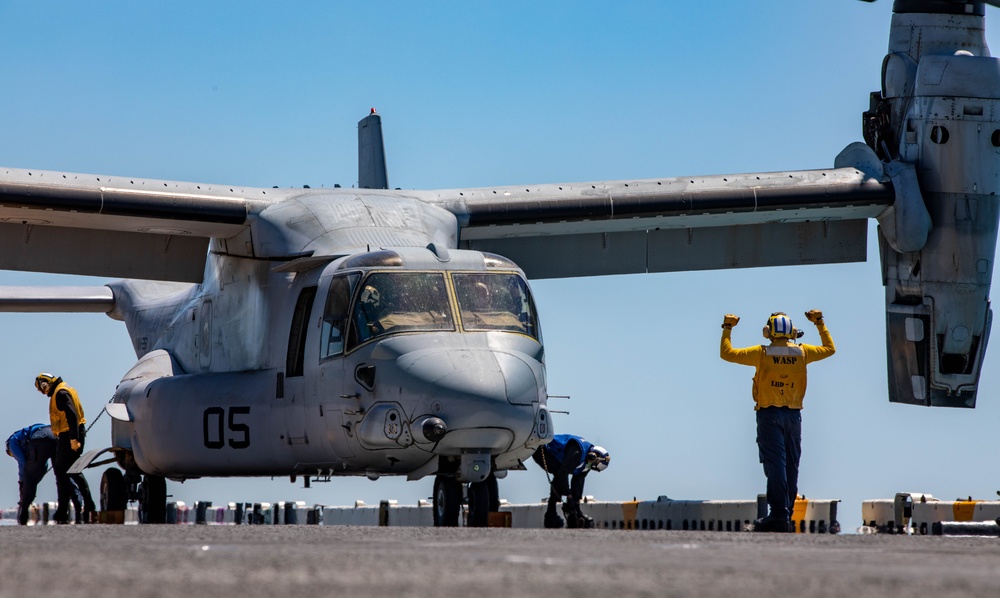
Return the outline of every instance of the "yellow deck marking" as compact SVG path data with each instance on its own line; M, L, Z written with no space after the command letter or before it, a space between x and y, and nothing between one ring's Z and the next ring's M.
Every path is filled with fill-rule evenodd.
M953 505L953 511L954 521L972 521L975 507L976 504L982 501L956 501Z
M802 498L797 498L794 504L793 511L791 518L794 528L795 533L801 533L803 529L802 523L805 519L806 511L809 500Z

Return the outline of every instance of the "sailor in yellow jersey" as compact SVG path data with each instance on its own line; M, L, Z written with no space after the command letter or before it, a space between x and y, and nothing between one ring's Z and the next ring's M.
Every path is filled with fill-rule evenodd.
M69 505L75 493L79 493L83 503L83 512L76 512L76 522L92 523L95 512L95 506L85 477L81 474L69 475L68 470L83 453L86 433L85 420L82 406L75 390L58 377L48 373L40 373L35 380L35 386L38 391L49 398L49 408L51 428L57 439L57 450L53 461L58 497L58 506L53 518L57 523L69 523Z
M759 455L767 480L768 515L755 523L755 530L782 532L790 531L792 509L797 495L797 484L801 445L801 414L807 379L807 365L833 355L835 347L820 310L811 310L804 315L815 324L820 335L822 346L794 343L803 333L793 327L791 319L783 312L773 312L763 330L763 335L771 344L735 349L731 345L731 328L739 323L739 316L726 314L723 321L720 355L724 361L756 367L752 392L755 403Z

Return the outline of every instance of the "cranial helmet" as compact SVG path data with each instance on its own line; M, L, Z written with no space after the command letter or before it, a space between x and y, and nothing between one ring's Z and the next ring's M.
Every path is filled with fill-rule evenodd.
M793 326L791 319L787 315L782 312L775 312L769 318L767 326L767 330L769 338L787 338L792 339L797 338L796 331Z
M607 468L607 467L610 462L610 456L607 450L602 447L596 445L591 447L586 456L586 464L589 469L599 472Z
M44 372L35 377L35 385L36 389L43 394L47 394L52 385L57 380L57 376L52 375L52 374Z
M360 296L360 301L365 305L366 309L372 310L376 310L380 307L381 301L380 293L378 289L371 285L366 285L363 289Z

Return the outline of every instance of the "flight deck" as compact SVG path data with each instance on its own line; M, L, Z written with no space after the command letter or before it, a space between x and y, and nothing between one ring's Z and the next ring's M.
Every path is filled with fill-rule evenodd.
M85 526L0 527L0 596L69 594L76 596L240 596L244 598L283 596L424 596L468 598L627 596L771 597L778 595L851 597L924 595L938 598L995 596L1000 583L1000 545L996 538L838 534L764 534L681 531L576 530L322 526L89 525Z

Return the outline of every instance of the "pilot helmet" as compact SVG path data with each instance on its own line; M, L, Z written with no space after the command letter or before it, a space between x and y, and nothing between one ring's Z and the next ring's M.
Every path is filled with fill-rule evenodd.
M610 462L610 456L607 450L602 447L596 445L591 447L586 456L586 463L587 469L593 470L599 472L605 470Z
M360 295L360 302L365 305L367 309L377 309L380 307L381 299L379 290L375 287L371 285L365 285Z
M44 372L35 377L35 386L38 391L44 394L48 394L49 390L58 378L52 374Z
M472 300L475 308L484 309L489 306L490 300L490 291L488 286L484 282L478 281L472 287Z

